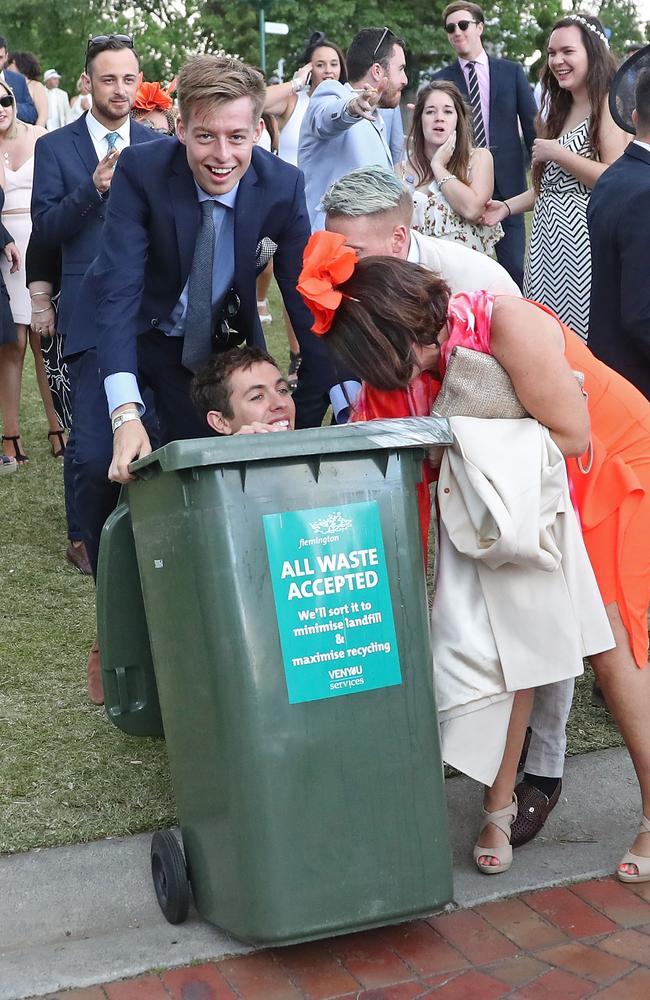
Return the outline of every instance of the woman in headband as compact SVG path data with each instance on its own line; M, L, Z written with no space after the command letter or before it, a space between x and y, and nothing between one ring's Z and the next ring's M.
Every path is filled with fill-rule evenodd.
M552 308L564 323L586 340L588 328L591 270L587 209L591 190L604 170L623 153L628 137L613 123L608 106L608 92L617 67L601 22L590 15L569 14L556 22L550 34L542 75L541 113L537 123L539 137L534 142L532 157L532 189L503 202L492 201L484 215L484 221L496 223L511 215L534 210L524 281L524 295Z

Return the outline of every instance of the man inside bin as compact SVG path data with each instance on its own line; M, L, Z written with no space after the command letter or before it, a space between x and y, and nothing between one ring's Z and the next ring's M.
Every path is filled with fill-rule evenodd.
M195 373L191 386L191 398L196 409L212 430L221 435L264 433L294 430L295 408L288 382L273 358L263 349L253 346L244 346L213 357Z

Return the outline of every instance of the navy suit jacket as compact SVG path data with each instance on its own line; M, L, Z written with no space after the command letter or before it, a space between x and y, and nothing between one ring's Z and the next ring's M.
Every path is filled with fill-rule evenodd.
M34 124L38 117L36 108L33 102L27 86L26 79L19 73L7 70L4 70L5 82L13 89L17 107L17 117L22 121L29 124Z
M127 148L121 154L114 176L100 252L84 281L73 326L96 326L98 356L102 378L117 372L137 373L137 337L168 319L189 277L201 215L196 187L182 143L175 141ZM233 286L241 302L236 324L249 344L265 345L256 304L256 281L261 243L266 237L278 246L273 258L275 277L309 367L324 350L309 329L313 320L296 289L303 251L310 233L301 171L255 146L250 166L240 181L235 209L235 272Z
M605 170L592 190L587 212L592 258L592 276L588 346L599 359L633 383L650 400L650 282L648 278L648 262L650 258L650 152L632 142L620 158Z
M32 202L33 238L44 247L62 250L61 294L58 318L58 331L67 338L70 328L72 314L83 276L98 252L109 197L100 195L94 186L92 176L99 160L86 125L85 114L76 121L43 136L36 142ZM130 142L135 145L157 139L157 134L133 120L130 125ZM91 327L78 343L65 341L68 355L96 345L89 340L93 333Z
M527 186L524 158L519 130L520 123L526 145L530 153L536 135L535 124L537 109L533 93L521 65L512 61L488 57L490 77L489 147L493 156L495 180L494 197L503 200L525 191ZM469 96L464 74L458 59L435 74L434 79L443 79L455 83L469 104Z

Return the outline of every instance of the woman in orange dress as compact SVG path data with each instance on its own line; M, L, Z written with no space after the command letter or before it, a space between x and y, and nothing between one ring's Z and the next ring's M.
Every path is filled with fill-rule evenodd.
M314 333L327 333L329 347L365 380L359 405L365 417L428 415L452 347L460 346L492 354L507 371L526 410L546 426L565 456L585 541L617 646L591 658L592 665L630 754L639 780L643 809L642 829L616 872L623 881L650 881L650 728L646 722L650 705L647 616L650 599L650 403L636 388L593 356L583 342L548 309L528 301L481 292L450 296L448 287L423 268L394 258L368 258L358 262L337 234L317 233L310 238L298 287L315 316ZM486 791L485 809L496 814L512 807L517 762L524 729L510 740L496 783ZM571 369L584 372L590 428L590 450L579 458L580 417L567 377ZM484 848L502 849L510 839L502 824L488 824L478 840ZM487 853L480 858L482 871L500 859ZM557 355L563 352L566 360L559 366Z

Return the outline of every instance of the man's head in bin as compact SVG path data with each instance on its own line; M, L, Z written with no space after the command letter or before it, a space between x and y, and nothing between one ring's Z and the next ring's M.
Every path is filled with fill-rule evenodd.
M282 374L273 358L265 351L257 347L243 346L213 357L199 370L192 381L191 392L193 404L214 431L223 435L243 433L263 433L294 429L295 407L287 380Z

